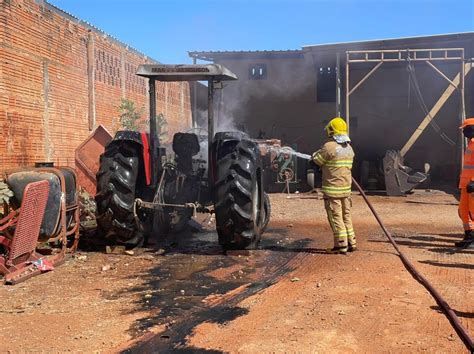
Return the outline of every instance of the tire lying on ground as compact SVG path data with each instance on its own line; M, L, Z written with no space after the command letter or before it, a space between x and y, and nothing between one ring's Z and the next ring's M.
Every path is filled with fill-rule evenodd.
M242 133L217 133L213 147L213 158L211 162L215 184L214 193L214 200L217 230L220 243L224 249L251 249L256 247L261 239L261 235L265 226L264 193L262 189L261 160L257 144L247 138L249 137Z
M100 166L97 176L97 193L95 198L97 205L97 221L99 233L111 244L120 244L133 247L143 245L145 236L150 231L149 229L152 224L151 216L146 211L139 214L139 220L135 219L134 206L135 198L144 193L144 188L138 187L143 176L142 147L139 143L131 140L115 140L107 145L105 152L100 156Z

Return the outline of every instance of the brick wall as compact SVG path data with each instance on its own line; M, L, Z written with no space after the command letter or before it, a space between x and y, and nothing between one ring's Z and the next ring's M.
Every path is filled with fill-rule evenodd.
M150 63L154 61L97 29L41 0L0 0L0 127L2 134L0 141L0 170L26 165L31 165L36 161L53 161L58 164L74 166L74 150L98 124L103 124L110 132L118 129L117 110L121 97L133 100L138 107L146 107L144 116L148 116L148 97L146 80L134 74L139 64ZM169 125L170 134L191 127L191 108L188 82L176 83L157 83L157 111L164 113Z

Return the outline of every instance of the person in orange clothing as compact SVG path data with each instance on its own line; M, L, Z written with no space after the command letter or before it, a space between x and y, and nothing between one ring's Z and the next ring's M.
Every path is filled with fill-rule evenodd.
M458 247L465 248L474 248L474 118L470 118L465 120L460 128L463 130L463 134L468 140L468 145L464 154L464 161L460 179L459 187L461 190L461 194L459 208L459 215L463 223L465 234L464 239L454 244Z

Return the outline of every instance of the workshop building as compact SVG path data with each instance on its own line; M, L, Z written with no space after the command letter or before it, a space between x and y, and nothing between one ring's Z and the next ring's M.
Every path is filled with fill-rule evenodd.
M374 163L382 158L387 150L402 150L406 164L418 170L423 170L425 162L430 164L432 181L451 184L458 178L455 172L459 167L462 145L461 135L458 128L464 111L467 116L474 114L473 99L473 79L470 73L474 48L474 32L432 36L305 46L298 50L274 51L230 51L190 52L189 55L197 61L210 61L224 65L237 74L239 80L225 84L219 109L219 124L246 130L253 137L276 138L302 152L311 153L322 143L324 138L323 128L331 117L339 115L346 117L349 108L350 134L356 151L359 165L363 159ZM417 60L407 60L407 50L411 57ZM465 80L460 80L460 71L464 74ZM467 60L463 68L461 63L463 58ZM346 99L349 95L349 107Z

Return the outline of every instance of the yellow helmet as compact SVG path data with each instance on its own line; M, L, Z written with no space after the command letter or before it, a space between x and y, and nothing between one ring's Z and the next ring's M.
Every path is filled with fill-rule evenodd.
M348 134L346 122L342 118L338 117L337 117L333 119L326 125L325 130L328 136L331 137L334 135L338 135L343 134L347 135Z

